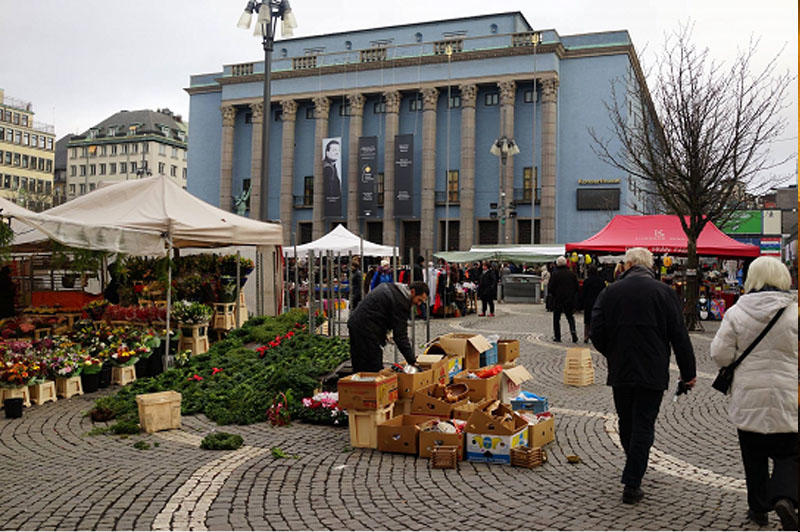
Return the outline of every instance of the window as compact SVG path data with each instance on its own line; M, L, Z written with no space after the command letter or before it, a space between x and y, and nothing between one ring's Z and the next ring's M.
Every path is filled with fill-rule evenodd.
M451 93L451 95L449 99L449 107L452 108L460 108L461 106L461 95L457 93Z
M495 106L499 104L499 93L497 92L490 92L485 95L485 106Z
M27 190L28 186L28 179L29 178L23 177L21 179L21 187L19 187L23 190Z
M339 116L350 116L351 114L351 105L348 101L339 107Z
M7 174L4 177L3 184L4 188L11 188L11 176Z
M37 179L36 182L36 192L39 193L43 193L44 189L44 184L43 180L39 179Z
M30 137L29 133L25 132L23 135L23 139L22 144L26 146L30 145Z
M50 172L52 172L53 168L53 161L49 159L47 160L46 161L46 167L45 171Z
M20 180L19 176L14 176L13 175L12 182L13 189L17 189L19 188Z
M0 127L0 140L4 139L5 137L5 129L4 127Z
M75 191L76 187L75 184L70 184L69 187L69 194L73 196L75 195Z
M5 151L5 164L7 165L11 165L12 163L12 152Z
M376 102L373 107L373 113L376 114L385 114L386 112L386 105L385 101L381 100L383 101Z
M127 174L127 164L126 162L122 162L120 163L119 164L119 170L120 174Z
M0 151L0 164L3 164L3 159L4 159L3 155L3 151L1 149Z
M378 173L377 180L377 185L376 189L377 197L377 202L380 207L384 204L384 190L385 188L384 173Z
M16 132L15 130L14 142L17 144L21 144L22 140L22 135L21 131L17 130Z
M77 166L75 165L71 165L70 170L70 175L71 177L75 177L77 174Z
M106 165L105 163L101 163L99 166L99 175L105 175L106 173Z
M123 154L127 154L128 152L128 145L126 144L122 144L121 147L121 153Z
M448 172L447 185L447 189L448 201L451 203L455 203L459 202L459 170L451 170Z
M115 175L116 173L116 167L117 167L116 163L110 163L109 166L109 174L111 175Z
M187 177L187 170L188 169L184 168L182 170L182 179L186 179Z
M90 183L89 185L89 189L90 191L94 191L96 187L96 184L94 183Z
M29 119L27 115L21 115L22 125L26 127L28 126L28 121Z
M143 154L149 153L149 143L143 142L142 145L142 153L145 153Z
M177 177L177 166L175 165L171 165L170 170L170 176L173 177Z
M73 147L70 151L71 153L71 158L76 158L77 156L77 148Z
M31 135L31 143L30 145L35 148L38 148L38 142L39 136L37 135Z
M115 126L109 126L107 136L113 137L116 133L116 129Z
M165 163L163 162L159 162L158 165L158 171L159 175L164 175L165 173Z
M538 178L538 168L526 167L523 170L523 201L530 202L533 198L535 193L536 203L539 203Z
M14 166L20 166L21 164L21 157L19 153L14 153L13 156L14 154L13 162Z
M100 148L100 156L106 156L107 154L107 146L105 145L101 145Z
M22 155L22 159L21 160L22 164L22 168L28 168L29 166L29 157L26 155Z
M86 165L80 165L80 176L86 176L86 169L87 171Z
M413 112L416 111L421 111L423 108L423 101L422 94L418 93L412 97L409 103L409 110Z
M135 162L131 162L129 166L130 168L130 173L135 174L137 171L137 163Z
M47 161L43 158L39 158L38 161L38 169L41 171L45 171L45 164L50 161L49 160Z
M273 115L273 119L275 122L279 122L282 121L282 109L279 109L275 110Z
M81 157L88 157L88 149L86 146L82 146L81 149Z
M46 181L45 184L45 193L47 194L51 194L52 192L52 184L50 181Z
M11 111L7 110L5 112L5 121L10 123L12 120L12 115Z
M5 140L10 143L11 142L13 142L14 134L13 130L11 129L6 129L6 135Z
M536 98L534 90L530 89L532 90L528 90L524 91L524 93L523 97L524 103L532 103L536 101Z
M138 153L138 143L133 143L132 145L131 143L130 151L133 155L134 154Z
M158 151L159 155L166 155L166 145L162 144L159 144L159 149Z
M112 145L111 148L111 155L113 156L117 155L117 145Z
M314 107L307 107L306 110L306 114L305 112L306 119L314 119Z
M97 169L95 164L91 164L89 167L89 172L90 176L95 176L96 174L96 169Z
M178 156L178 151L176 147L173 147L172 150L172 158L177 158Z
M20 123L20 114L18 113L14 113L13 116L13 122L15 125L19 125Z
M53 151L53 139L51 138L47 138L47 150Z
M81 183L79 187L79 191L80 195L84 195L86 192L86 184L82 183Z
M130 126L129 127L127 133L128 136L132 136L136 134L137 130L137 126L136 125L132 125Z
M314 176L304 176L303 206L312 206L313 204L314 180Z

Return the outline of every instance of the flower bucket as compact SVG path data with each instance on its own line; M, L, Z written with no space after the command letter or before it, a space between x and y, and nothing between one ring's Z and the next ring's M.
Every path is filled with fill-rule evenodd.
M99 374L99 388L105 388L109 387L111 383L112 367L109 363L104 363L102 368Z
M92 374L82 374L80 377L82 386L84 393L91 393L95 392L99 389L100 379L101 374L99 372ZM110 381L110 375L109 378Z
M21 418L23 409L23 398L19 397L6 399L3 402L5 413L5 418L10 419Z
M140 358L135 364L136 373L137 377L141 378L148 377L152 376L150 369L150 364L149 360L153 355L145 358Z
M238 290L236 284L236 280L235 276L226 276L224 275L220 277L220 281L219 302L224 303L234 303L238 294Z

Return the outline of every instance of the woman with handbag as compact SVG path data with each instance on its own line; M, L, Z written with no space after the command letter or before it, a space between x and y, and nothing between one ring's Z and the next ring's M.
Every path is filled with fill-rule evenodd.
M797 530L798 478L798 409L797 404L798 352L798 306L790 292L791 278L788 270L777 258L759 257L751 264L745 284L745 294L725 314L721 325L711 345L711 358L721 367L734 374L730 386L729 419L737 428L746 480L748 507L748 519L762 526L768 524L768 512L773 509L778 515L785 530ZM723 374L714 383L715 389L725 389ZM770 477L769 459L773 459L773 471Z

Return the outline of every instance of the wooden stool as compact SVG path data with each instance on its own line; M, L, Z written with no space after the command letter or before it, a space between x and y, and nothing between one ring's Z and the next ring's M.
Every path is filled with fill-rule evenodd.
M212 323L212 329L227 331L237 327L235 313L236 303L213 303L214 313Z
M456 469L458 461L458 446L450 446L442 445L440 446L435 446L431 452L431 468L438 469Z
M130 383L135 381L136 379L135 365L128 365L130 366L114 367L112 369L112 384L118 384L123 386Z
M29 386L29 392L31 401L37 405L41 405L49 401L55 402L57 399L55 382L49 380L42 383Z
M208 323L197 325L180 325L181 333L178 350L181 351L189 349L193 355L198 355L209 351L208 328Z
M76 377L62 378L56 378L56 392L59 397L65 398L69 398L75 395L83 395L81 376Z
M19 398L23 398L23 405L27 407L31 406L29 388L26 386L19 386L21 387L9 388L0 388L0 402L6 399Z
M511 465L519 467L532 468L540 466L548 459L545 451L539 447L519 447L511 449L510 456Z

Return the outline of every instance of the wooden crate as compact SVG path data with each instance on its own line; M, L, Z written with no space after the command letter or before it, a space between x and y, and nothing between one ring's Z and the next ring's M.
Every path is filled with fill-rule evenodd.
M29 386L30 401L37 405L41 405L49 401L55 402L57 399L55 382L49 380L42 383Z
M431 468L438 469L456 469L458 462L458 447L450 445L436 446L431 450Z
M46 337L51 335L53 329L49 328L39 328L34 330L34 340L36 341L41 340Z
M350 442L351 447L370 448L377 449L377 428L378 424L387 421L393 417L394 404L391 404L384 408L376 410L352 410L348 411L349 420Z
M173 391L137 395L136 399L140 421L140 425L145 432L152 433L156 431L178 429L181 425L181 401L182 397L180 393Z
M519 467L532 468L540 466L547 460L546 451L538 447L519 447L511 449L510 454L511 465Z
M59 397L65 398L69 398L75 395L83 395L81 376L76 377L62 378L56 378L56 392Z
M212 328L216 330L222 330L227 331L236 327L235 311L236 303L213 303L214 311L212 322Z
M594 384L594 369L589 348L569 348L566 355L563 372L563 380L564 384L572 386L588 386Z
M30 395L28 386L19 386L21 387L8 388L0 387L0 403L6 399L19 398L23 398L23 405L27 407L31 406Z
M198 355L209 351L208 328L208 324L190 325L186 325L180 324L181 334L178 350L182 351L187 349L191 351L192 355ZM187 332L190 334L185 334Z
M118 384L123 386L135 381L136 377L135 365L128 365L130 366L114 367L112 369L112 384Z

